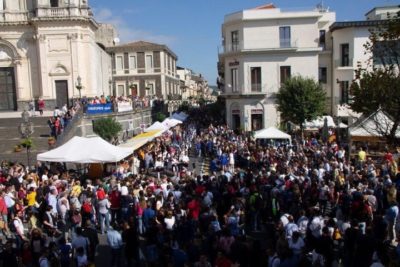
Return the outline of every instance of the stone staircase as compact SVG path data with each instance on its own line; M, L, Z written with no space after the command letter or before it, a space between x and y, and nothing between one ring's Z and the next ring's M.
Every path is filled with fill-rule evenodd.
M20 162L27 165L27 156L26 149L23 148L21 152L14 152L14 147L19 144L22 140L21 136L19 132L19 126L21 122L21 118L0 118L0 161L6 160L13 162ZM34 148L30 152L30 162L32 166L35 163L37 154L44 152L48 150L48 138L50 133L50 129L47 123L49 117L39 117L37 116L30 119L34 125L34 132L31 137L32 137L34 144Z

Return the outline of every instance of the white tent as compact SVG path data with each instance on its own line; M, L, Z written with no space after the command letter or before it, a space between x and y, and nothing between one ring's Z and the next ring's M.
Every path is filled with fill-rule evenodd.
M38 161L59 162L84 163L96 163L117 162L129 156L134 151L130 148L120 148L112 145L99 137L86 138L75 136L65 144L59 147L44 153L38 154L37 159Z
M335 128L336 126L332 117L330 116L321 116L323 117L318 117L318 118L312 121L306 121L304 125L305 127L305 129L319 129L323 127L324 127L324 122L326 117L327 121L327 126L331 128Z
M152 124L152 125L145 129L144 128L144 132L147 132L157 130L161 130L163 132L169 129L169 128L162 123L157 121L156 122Z
M182 121L177 119L171 118L167 118L161 123L168 128L168 129L176 126L177 125L182 123Z
M291 137L290 135L285 133L274 127L268 127L270 128L263 129L256 131L254 137L257 139L288 139L291 144Z
M355 137L382 137L382 134L389 133L394 123L392 119L386 114L382 110L378 110L367 117L362 117L354 124L349 128L349 132L350 136ZM400 139L400 127L398 127L395 136Z

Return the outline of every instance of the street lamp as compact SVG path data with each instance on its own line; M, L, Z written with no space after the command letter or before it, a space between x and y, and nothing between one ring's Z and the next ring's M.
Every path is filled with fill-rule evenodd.
M82 80L80 76L78 75L77 79L76 88L79 92L79 97L81 100L81 91L82 87L83 87L81 82Z
M32 141L30 138L34 131L34 125L30 120L30 113L26 110L24 110L21 114L22 121L20 125L19 126L19 132L21 135L21 137L25 139L21 144L22 146L26 148L27 152L27 160L28 168L30 165L30 150L32 147Z

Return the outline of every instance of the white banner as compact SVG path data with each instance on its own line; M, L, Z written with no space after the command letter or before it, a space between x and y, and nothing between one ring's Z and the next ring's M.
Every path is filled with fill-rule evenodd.
M118 112L122 112L131 111L133 110L132 103L130 102L118 102Z

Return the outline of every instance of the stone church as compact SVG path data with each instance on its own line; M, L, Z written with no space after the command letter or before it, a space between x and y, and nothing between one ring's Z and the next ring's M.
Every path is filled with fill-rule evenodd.
M47 109L72 103L72 99L81 95L91 97L103 94L110 94L111 59L109 54L105 51L105 47L112 45L116 33L110 25L100 24L95 21L87 0L0 0L0 111L24 110L30 100L36 100L40 97L45 100ZM78 87L78 79L82 86L79 92Z

